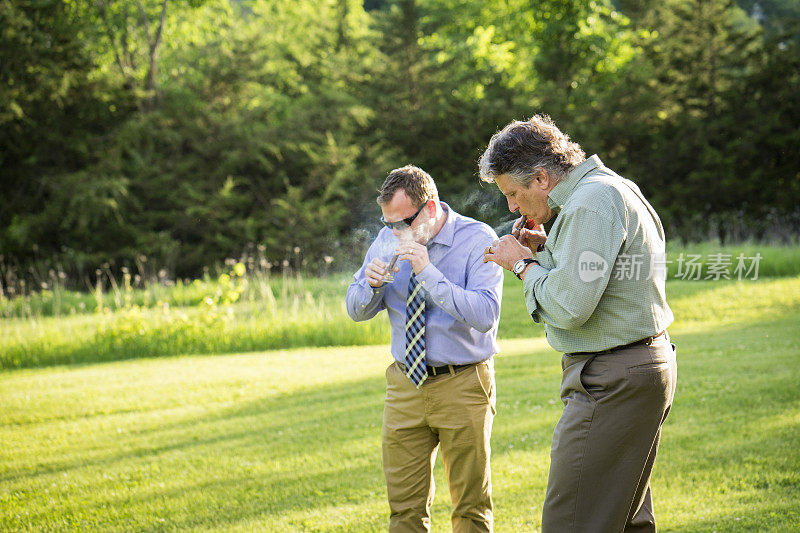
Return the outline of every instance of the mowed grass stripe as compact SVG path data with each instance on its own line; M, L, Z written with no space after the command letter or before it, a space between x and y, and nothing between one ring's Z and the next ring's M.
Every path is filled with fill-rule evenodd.
M129 361L77 367L14 371L0 377L0 530L154 530L374 531L385 529L386 509L380 454L380 425L388 351L386 345L348 348L306 349L226 356L199 356ZM800 504L799 415L800 341L795 314L787 314L751 322L705 328L672 328L679 351L678 397L666 428L653 482L660 525L664 531L786 531L798 524ZM558 393L560 372L559 357L542 339L503 340L497 360L498 410L493 439L493 465L497 531L537 531L548 470L550 438L561 409ZM449 531L449 496L439 459L433 530Z

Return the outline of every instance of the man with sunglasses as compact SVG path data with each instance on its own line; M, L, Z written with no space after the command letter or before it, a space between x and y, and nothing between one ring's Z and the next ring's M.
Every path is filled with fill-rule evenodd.
M453 532L485 532L493 529L490 462L490 437L495 408L495 388L492 356L499 351L496 339L502 292L502 269L494 263L483 262L483 250L497 238L495 232L485 224L463 216L439 199L434 181L425 171L410 165L392 171L385 180L377 200L382 212L383 228L367 252L362 268L356 273L346 295L348 314L356 321L368 320L385 309L391 323L391 350L394 360L386 370L387 389L382 424L383 465L390 508L389 531L430 531L430 509L434 493L433 466L439 445L454 507L452 515ZM398 254L392 282L385 282L390 258Z

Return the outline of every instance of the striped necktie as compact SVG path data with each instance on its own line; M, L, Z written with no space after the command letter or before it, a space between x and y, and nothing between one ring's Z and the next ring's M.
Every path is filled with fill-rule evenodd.
M421 287L412 270L408 291L406 321L406 344L405 359L406 375L418 389L428 376L425 355L425 301Z

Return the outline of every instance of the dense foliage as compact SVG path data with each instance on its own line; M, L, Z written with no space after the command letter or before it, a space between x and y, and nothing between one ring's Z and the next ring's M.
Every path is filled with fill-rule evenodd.
M389 169L413 161L434 175L443 198L463 212L497 225L509 217L496 191L477 182L476 161L492 133L512 119L548 112L589 153L598 153L608 165L638 182L657 206L672 236L687 240L796 239L800 223L800 11L792 1L675 0L636 2L626 0L526 1L388 0L361 2L354 0L96 0L0 0L0 263L9 266L0 277L48 262L87 280L107 262L112 270L146 262L179 277L199 274L204 266L260 248L271 264L317 270L354 261L377 226L376 188Z

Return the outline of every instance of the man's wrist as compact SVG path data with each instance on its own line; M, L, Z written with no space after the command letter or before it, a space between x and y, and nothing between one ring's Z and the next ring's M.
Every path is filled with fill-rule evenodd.
M526 273L532 265L539 265L538 261L534 259L530 263L526 264L524 270L520 273L518 277L523 281L524 281Z
M530 264L537 262L535 259L529 257L521 258L514 263L511 270L519 279L522 279L521 274L525 271Z

